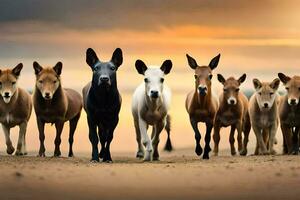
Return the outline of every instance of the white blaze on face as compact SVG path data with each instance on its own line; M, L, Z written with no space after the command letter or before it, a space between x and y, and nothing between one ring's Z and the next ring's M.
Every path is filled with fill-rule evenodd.
M145 80L145 87L147 96L151 97L151 93L156 92L158 92L158 97L160 97L163 91L163 87L164 73L159 69L161 68L154 67L150 67L152 68L148 68L145 72L144 78Z

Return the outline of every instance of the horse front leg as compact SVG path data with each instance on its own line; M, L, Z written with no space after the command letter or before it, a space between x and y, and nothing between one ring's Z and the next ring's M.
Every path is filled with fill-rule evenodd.
M142 138L142 142L145 147L146 150L144 156L144 161L151 161L152 159L151 154L152 156L153 148L152 143L147 133L147 130L148 126L146 122L140 117L139 118L139 127Z
M213 126L213 124L211 123L206 123L206 127L205 142L205 146L204 150L203 159L209 159L209 153L211 150L210 145L211 137L211 133Z
M15 150L15 149L12 144L10 137L10 128L2 124L2 128L5 135L5 137L7 148L7 154L12 155Z
M100 140L101 148L100 152L99 153L99 159L102 160L104 159L105 152L105 148L106 140L104 134L105 134L103 128L100 126L98 126L98 135Z
M61 136L64 125L64 123L62 120L61 122L57 122L55 123L56 131L56 136L54 144L55 143L54 157L58 157L61 156L60 146L61 142Z
M15 154L18 156L26 155L27 154L25 144L25 137L27 126L27 122L24 122L20 124L19 129L19 137L17 146L17 150Z
M92 145L92 157L91 162L99 162L99 158L98 145L99 139L97 135L97 127L95 123L88 117L89 134L89 139Z
M158 145L160 140L159 138L160 134L164 127L165 126L163 122L161 122L157 124L153 127L152 141L153 149L154 149L153 154L153 159L154 161L158 161L159 159Z
M191 117L190 118L190 122L192 127L194 131L196 144L195 152L199 157L202 154L203 150L200 144L201 136L200 132L198 128L198 122L194 119Z
M218 156L219 149L220 135L220 131L221 127L219 122L215 122L214 127L214 132L213 136L214 144L214 151L213 149L215 156Z
M112 163L112 160L110 150L110 145L113 139L113 137L114 129L110 130L104 130L105 134L105 138L106 142L105 146L103 147L104 149L104 153L103 162Z
M292 154L294 155L298 155L299 153L299 128L296 127L292 132L293 136L292 134L293 143L293 147Z

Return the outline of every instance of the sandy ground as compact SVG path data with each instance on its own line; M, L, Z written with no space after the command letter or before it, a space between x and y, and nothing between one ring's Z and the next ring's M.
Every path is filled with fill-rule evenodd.
M161 199L257 199L281 199L300 199L300 156L252 156L242 157L238 156L232 157L228 155L229 151L223 151L219 157L212 157L207 161L198 159L193 153L193 149L182 149L169 153L162 153L160 162L145 163L134 158L134 153L119 153L113 155L114 163L110 164L103 163L95 164L89 162L89 156L85 154L75 158L36 158L34 153L26 157L6 156L0 156L0 199L74 199Z

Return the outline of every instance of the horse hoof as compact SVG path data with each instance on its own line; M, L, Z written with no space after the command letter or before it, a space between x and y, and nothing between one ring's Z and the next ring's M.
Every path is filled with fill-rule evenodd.
M98 163L100 161L98 160L92 159L91 158L90 163Z
M7 149L7 154L11 155L11 153L12 155L15 150L13 146L9 147Z
M233 156L237 155L236 154L235 150L234 152L231 152L232 157Z
M203 157L203 159L208 160L209 159L209 155L208 154L204 154Z
M17 156L21 156L25 155L25 154L19 151L16 151L15 155Z
M200 156L202 154L203 150L200 145L197 145L195 151L198 156Z
M247 154L247 150L243 150L241 151L240 152L241 157L242 156L246 156Z
M153 161L160 161L159 158L160 157L153 157Z
M46 157L45 154L46 153L40 153L36 156L39 157Z
M144 153L140 151L138 151L136 155L136 158L142 159L144 157Z

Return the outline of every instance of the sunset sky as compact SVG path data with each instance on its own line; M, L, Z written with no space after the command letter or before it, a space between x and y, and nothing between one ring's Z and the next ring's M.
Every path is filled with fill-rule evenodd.
M0 68L16 66L19 62L23 62L25 66L19 83L30 90L34 85L32 63L35 59L42 65L54 66L59 60L64 63L63 75L63 85L80 90L91 77L90 69L85 62L85 52L88 47L94 48L101 60L109 60L114 49L118 47L122 48L124 56L124 62L118 73L118 83L121 91L128 96L130 106L130 96L133 90L143 78L135 72L134 64L136 59L143 59L147 65L160 65L166 59L170 59L174 62L172 72L168 75L167 82L175 95L182 95L180 100L184 101L185 94L193 88L193 71L188 67L185 54L188 53L195 58L200 65L207 65L214 56L221 52L221 60L215 73L222 73L226 77L233 75L237 77L247 72L247 80L243 88L252 88L251 80L255 77L270 81L276 77L279 71L292 75L300 72L300 23L299 0L254 0L250 1L230 0L163 0L98 0L53 0L49 1L31 0L14 1L10 0L0 0ZM217 82L214 75L214 87L220 88L221 84ZM179 116L185 109L176 112Z

